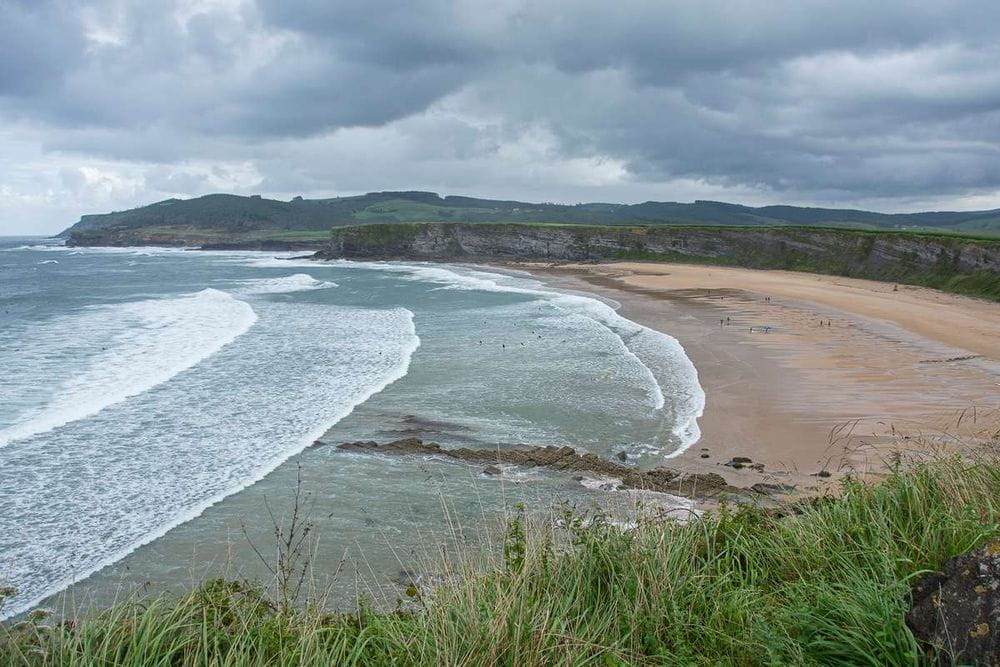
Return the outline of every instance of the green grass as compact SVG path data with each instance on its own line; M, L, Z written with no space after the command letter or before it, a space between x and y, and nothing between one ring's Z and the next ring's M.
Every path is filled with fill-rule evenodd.
M74 239L81 241L93 240L102 241L123 241L127 243L150 239L162 243L182 243L186 245L221 243L250 243L264 241L309 242L321 244L329 240L329 230L257 230L237 232L207 227L203 228L187 225L153 226L118 231L110 233L106 230L86 230L74 233Z
M416 231L421 225L437 224L474 225L482 227L503 227L513 225L527 227L554 227L576 230L614 232L624 229L668 230L696 230L748 232L775 231L791 234L798 232L827 232L851 236L918 237L954 243L964 240L985 241L1000 245L1000 234L989 232L941 229L931 227L907 229L890 229L871 227L850 227L834 225L777 225L773 224L743 225L716 223L694 224L680 221L665 223L646 224L629 220L614 224L598 224L567 222L542 222L519 220L501 220L478 222L444 221L418 216L411 220L375 222L370 221L333 227L331 232L335 235L341 232L377 225L391 229L410 229Z
M486 208L464 207L449 207L412 201L404 199L395 199L381 202L369 206L354 214L354 220L359 223L376 221L397 222L401 223L410 222L419 222L427 220L441 221L474 219L478 216L484 216L494 214L493 210Z
M300 230L298 231L274 232L260 234L259 238L265 240L300 241L327 241L330 233L326 230Z
M566 516L562 524L529 525L518 513L509 520L502 545L476 559L475 566L424 598L414 590L418 611L375 612L363 605L355 614L327 614L314 607L290 607L273 602L258 588L215 580L179 600L163 597L123 604L75 622L50 625L40 618L0 631L0 665L137 665L253 665L276 664L343 665L617 665L632 664L755 665L776 664L917 665L922 651L903 622L910 584L917 575L998 535L1000 512L1000 464L994 457L972 462L954 458L897 469L875 486L847 480L839 497L819 500L786 517L750 507L723 510L686 523L648 519L631 531L620 530L601 516Z

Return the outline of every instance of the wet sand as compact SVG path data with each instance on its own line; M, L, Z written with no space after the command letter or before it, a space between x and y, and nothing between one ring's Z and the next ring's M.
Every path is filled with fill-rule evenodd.
M589 265L553 265L517 264L554 287L588 291L620 303L622 316L677 337L694 363L707 396L700 441L668 464L693 472L720 472L734 485L745 486L760 481L794 484L800 492L815 493L835 488L838 478L849 472L876 476L897 453L961 447L990 438L1000 427L1000 304L910 286L811 274L654 263L620 263ZM763 472L723 466L735 455L765 464Z

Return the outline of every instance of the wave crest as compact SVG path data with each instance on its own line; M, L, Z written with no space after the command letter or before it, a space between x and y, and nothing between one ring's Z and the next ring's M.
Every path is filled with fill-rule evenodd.
M39 434L95 414L107 407L153 388L210 356L248 330L258 318L250 305L220 290L206 289L196 293L175 298L146 300L88 309L81 313L53 320L36 329L21 333L22 339L33 341L17 357L16 362L24 366L21 372L35 375L34 392L49 394L49 400L40 406L21 414L12 425L0 430L0 446ZM86 350L86 362L67 377L65 366L49 351L68 346ZM0 381L0 397L13 392L24 384L8 388Z

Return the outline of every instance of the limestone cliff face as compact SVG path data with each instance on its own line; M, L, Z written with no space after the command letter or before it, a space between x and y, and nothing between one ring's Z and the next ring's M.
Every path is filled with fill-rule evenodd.
M690 262L760 268L797 270L922 284L1000 299L1000 242L953 237L904 233L784 228L680 227L669 226L617 227L499 224L428 223L367 225L332 229L329 247L319 255L331 258L391 258L453 260L506 260L599 261L632 259Z

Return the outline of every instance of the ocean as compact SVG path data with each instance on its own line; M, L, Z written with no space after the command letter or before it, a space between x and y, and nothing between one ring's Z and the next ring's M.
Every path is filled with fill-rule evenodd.
M66 248L53 239L0 238L0 583L18 589L0 610L0 619L38 604L83 606L128 591L167 588L222 574L251 578L266 575L254 552L273 541L271 515L284 516L300 478L319 540L316 569L353 568L341 586L346 600L410 569L413 560L455 540L455 525L482 526L519 501L536 509L564 502L584 507L616 494L599 480L579 480L542 470L508 470L497 480L466 464L348 453L335 449L339 442L420 437L450 447L500 448L521 445L569 445L610 458L624 451L635 466L658 466L696 441L704 398L695 369L676 340L618 316L614 303L549 288L526 274L476 266L387 262L319 262L259 252L213 252L152 248ZM666 497L657 501L683 508L685 501Z

